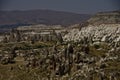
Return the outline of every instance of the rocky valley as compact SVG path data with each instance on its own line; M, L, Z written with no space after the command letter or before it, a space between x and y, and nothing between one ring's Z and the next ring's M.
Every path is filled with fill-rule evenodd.
M120 14L117 10L113 12L105 12L99 13L95 15L85 22L84 23L76 24L72 25L68 27L65 27L61 25L48 25L42 24L23 26L18 26L17 28L13 28L10 32L0 34L0 80L120 80L120 17L119 19Z

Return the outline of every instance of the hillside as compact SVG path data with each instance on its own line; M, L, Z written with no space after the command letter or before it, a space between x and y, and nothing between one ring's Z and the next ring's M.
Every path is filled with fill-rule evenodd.
M118 45L120 41L120 11L110 11L108 12L102 12L98 13L93 16L87 21L87 25L86 26L81 28L82 29L72 29L64 38L64 40L69 41L81 42L87 40L89 42L105 42L109 43L113 42L114 43L115 41ZM82 27L78 25L78 28Z
M68 25L73 24L80 23L86 20L90 17L90 15L84 14L79 14L67 12L58 11L46 10L28 10L26 11L0 11L0 25L13 25L17 24L21 25L25 24L24 25L28 24L26 25L31 24L46 24L50 25L53 24Z
M91 17L93 18L91 18L87 21L91 24L104 24L102 23L107 24L114 24L118 23L116 24L120 23L120 11L110 11L106 12L100 12L93 16Z

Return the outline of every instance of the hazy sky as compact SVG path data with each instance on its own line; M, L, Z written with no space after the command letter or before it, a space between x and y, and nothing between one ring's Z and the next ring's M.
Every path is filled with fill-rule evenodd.
M120 11L120 0L0 0L0 9L3 10L24 10L39 9L48 9L52 10L65 11L73 12L78 13L94 13L102 11L106 11L117 10L119 9Z

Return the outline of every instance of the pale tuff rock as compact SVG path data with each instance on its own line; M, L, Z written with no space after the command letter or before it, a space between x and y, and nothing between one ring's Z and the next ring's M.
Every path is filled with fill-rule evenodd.
M5 36L0 36L0 42L3 41L4 37Z
M102 24L100 25L89 25L86 27L81 28L81 30L77 29L73 29L67 34L63 37L64 41L76 41L74 42L80 41L78 42L82 41L85 41L86 37L88 41L92 40L94 42L109 42L107 43L116 42L120 42L120 24Z
M51 41L57 41L61 43L63 41L62 36L64 33L61 33L67 30L63 27L59 25L50 25L52 26L44 25L32 25L30 26L22 26L12 30L10 33L11 34L9 34L3 37L5 38L1 39L0 40L0 41L7 42L14 42L29 41L33 41L31 42L40 41L44 41L42 42Z

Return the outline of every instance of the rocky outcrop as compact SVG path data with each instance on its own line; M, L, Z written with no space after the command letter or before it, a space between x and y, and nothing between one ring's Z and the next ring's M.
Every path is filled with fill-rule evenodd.
M95 25L97 26L93 25L90 25L86 27L84 27L80 30L78 29L72 29L69 33L64 36L64 41L72 41L84 43L88 42L86 43L99 42L113 43L117 43L117 45L120 45L120 24L103 24L99 25Z
M101 42L110 43L112 45L116 46L120 46L120 11L114 11L110 12L102 12L98 13L92 17L86 22L82 25L84 27L82 27L79 25L78 24L79 30L78 28L74 28L70 30L68 34L67 34L63 37L64 41L72 41L81 43L83 44L94 43L98 42L97 43Z
M0 37L0 42L3 41L4 37L2 34Z
M41 41L45 42L50 41L61 42L59 43L63 42L62 35L64 35L64 33L61 33L67 30L63 27L59 25L53 25L55 26L49 25L50 26L44 25L34 25L32 26L21 26L15 29L12 29L10 33L9 34L4 36L3 42L14 42L29 41L33 42L37 41Z

